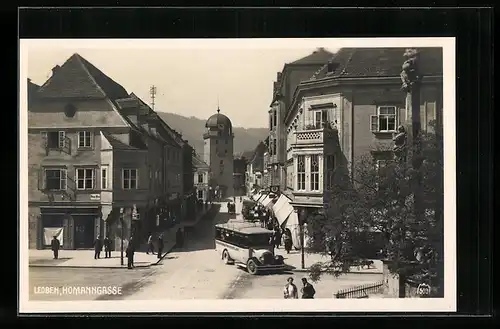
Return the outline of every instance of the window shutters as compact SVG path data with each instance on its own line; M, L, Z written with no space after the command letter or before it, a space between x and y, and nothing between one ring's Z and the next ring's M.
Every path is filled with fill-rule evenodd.
M43 168L39 168L38 173L38 189L40 190L44 190L45 188L45 172Z
M42 145L43 148L46 148L47 146L48 140L47 131L41 131L40 134Z
M97 188L96 181L97 176L96 169L93 169L92 172L92 189L96 189Z
M65 132L63 131L59 131L58 134L58 144L59 148L64 149L66 145L66 139Z
M60 172L60 186L61 190L66 190L67 188L67 169L61 169Z
M378 115L371 115L370 118L370 131L373 132L378 132L379 130L378 119Z

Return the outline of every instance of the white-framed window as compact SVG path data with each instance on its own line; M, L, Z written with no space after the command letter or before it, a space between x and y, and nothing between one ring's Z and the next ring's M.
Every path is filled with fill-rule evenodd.
M397 128L397 106L379 106L377 109L377 114L370 117L371 132L395 132Z
M314 127L317 129L319 129L323 127L323 124L328 122L328 111L326 110L317 110L313 112L314 118Z
M298 155L297 158L297 190L305 190L306 188L306 170L305 155Z
M107 190L108 188L108 175L109 169L108 171L108 166L101 166L101 189L103 190Z
M94 168L78 168L75 170L76 184L76 188L79 190L89 190L94 189L95 183L94 185L95 179L95 172Z
M277 111L275 108L273 111L273 127L276 127L277 125Z
M198 183L203 183L203 175L204 177L203 173L199 173L198 176Z
M45 188L48 190L54 191L61 190L66 190L67 186L67 171L66 169L58 168L47 168L43 171L45 171Z
M43 131L41 132L42 140L43 140L46 147L50 149L61 149L65 147L67 142L66 140L66 136L65 131Z
M203 191L204 190L198 190L198 199L203 199L203 193L204 195Z
M92 142L93 136L91 131L80 131L78 134L78 148L91 148L93 143Z
M138 170L136 169L122 169L122 188L128 190L133 189L137 189L138 187Z
M310 187L311 191L318 191L320 190L319 186L320 186L319 182L320 172L319 159L319 155L311 155L310 158Z

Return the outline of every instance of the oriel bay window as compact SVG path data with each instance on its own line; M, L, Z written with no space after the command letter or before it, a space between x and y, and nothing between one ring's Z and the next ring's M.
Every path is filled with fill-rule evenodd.
M95 172L94 168L77 168L75 172L76 189L80 190L90 190L95 188Z
M320 174L319 159L319 155L311 155L310 158L310 190L313 191L318 191L320 190L319 186L320 186L319 182Z
M137 189L138 187L138 173L137 169L122 169L122 185L123 189L129 190L130 189Z

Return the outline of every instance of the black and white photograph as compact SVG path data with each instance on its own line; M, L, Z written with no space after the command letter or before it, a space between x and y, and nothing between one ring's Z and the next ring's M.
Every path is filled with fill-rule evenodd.
M455 38L314 38L310 39L79 39L20 39L20 295L20 312L101 312L388 311L456 311Z

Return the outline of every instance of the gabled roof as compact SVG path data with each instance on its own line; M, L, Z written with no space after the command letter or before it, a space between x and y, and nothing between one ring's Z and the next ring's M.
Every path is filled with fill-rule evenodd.
M69 97L86 98L95 98L100 99L108 97L110 100L114 101L119 98L127 98L128 94L124 88L114 81L77 53L75 53L61 66L55 66L53 75L39 88L38 95L45 98L65 98Z
M323 65L320 71L315 74L312 79L319 79L331 77L336 77L341 78L346 77L350 78L359 77L391 77L400 76L402 65L405 60L403 54L407 48L341 48L331 60L333 70L328 73L328 64ZM442 48L437 47L433 48L418 48L420 55L420 70L423 75L429 75L438 76L443 74L443 57Z
M321 48L318 48L310 54L289 64L290 65L310 65L323 64L329 60L334 54L330 52L324 48L320 47Z
M102 131L102 133L109 142L113 148L113 149L122 150L146 150L147 146L143 144L136 145L134 146L126 144L117 139L107 132Z

